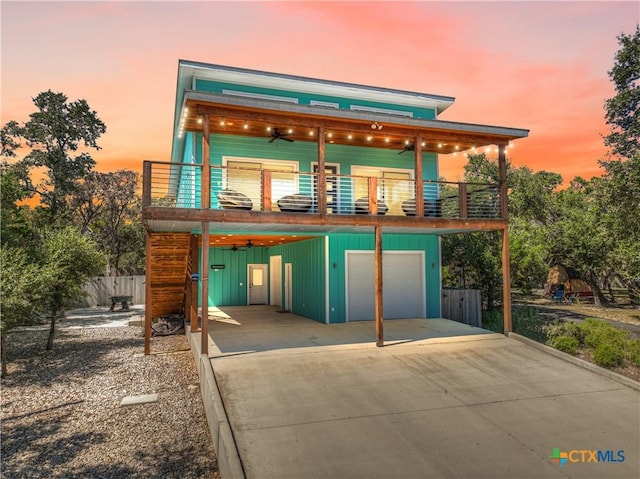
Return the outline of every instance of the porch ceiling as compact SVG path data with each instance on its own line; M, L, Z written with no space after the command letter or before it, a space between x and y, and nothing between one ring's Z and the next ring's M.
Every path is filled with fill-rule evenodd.
M210 235L209 240L209 246L220 247L236 247L240 248L253 247L267 247L276 246L309 239L314 236L296 235L291 235L252 233L220 233L216 232ZM201 238L198 244L202 244Z
M176 134L181 135L184 131L203 132L202 115L209 114L209 132L265 138L265 147L271 138L272 129L276 128L289 139L295 141L317 142L318 128L323 127L327 144L336 144L393 149L401 152L419 136L423 151L447 154L471 150L489 145L508 145L510 141L528 136L528 130L433 120L418 119L380 113L340 110L327 107L300 105L267 100L259 100L208 93L188 91L185 95L181 118L176 126ZM274 140L276 144L283 140Z

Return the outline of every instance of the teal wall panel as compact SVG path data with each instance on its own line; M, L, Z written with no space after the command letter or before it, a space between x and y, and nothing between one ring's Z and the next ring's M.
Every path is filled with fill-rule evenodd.
M244 250L232 251L228 249L211 247L209 255L209 306L226 306L247 305L248 292L247 285L247 264L269 264L267 248L255 248ZM226 268L215 271L211 269L211 264L223 264Z
M325 237L320 237L312 239L268 248L269 256L282 256L282 276L284 280L285 263L292 263L292 312L299 315L321 322L325 322L325 311L326 307L325 294ZM284 300L284 288L282 302Z
M312 172L311 164L317 161L317 144L313 142L290 142L276 141L268 144L268 136L265 131L264 138L249 137L217 134L211 135L210 161L212 165L222 165L222 156L229 156L278 160L297 161L299 165L299 172ZM414 168L414 160L411 154L399 155L397 151L381 148L367 148L344 145L335 145L327 144L326 149L325 162L330 163L340 163L340 174L351 174L351 165L412 169ZM423 157L423 179L430 180L437 180L437 168L436 153L424 152ZM201 163L202 148L196 148L196 153L199 158L197 162ZM201 143L201 135L197 135L196 144Z
M325 321L326 300L325 238L321 236L313 239L266 248L256 248L235 252L225 249L211 247L210 252L209 277L209 306L247 305L247 264L269 264L270 256L282 256L282 279L286 263L292 263L293 280L292 303L292 312L299 315L321 322ZM329 282L329 323L344 323L346 317L345 250L374 250L374 234L329 234L328 278ZM435 235L383 234L383 250L421 250L425 252L425 278L426 318L440 318L440 273L439 240ZM211 270L211 264L224 264L225 268L217 271Z
M330 234L329 259L329 284L330 290L329 307L330 323L336 323L346 322L345 250L374 250L374 238L373 234ZM428 235L383 234L383 250L421 250L425 252L425 286L426 308L427 318L440 318L440 274L439 241L437 236Z
M285 90L234 84L202 79L196 79L196 90L204 91L221 94L223 90L231 90L244 92L293 98L298 98L298 104L305 105L310 105L312 100L334 103L337 103L339 108L349 110L351 105L355 105L395 110L412 112L414 118L431 119L436 119L436 114L434 108L422 108L394 103L366 101L358 99L328 95L312 94L304 92L294 92Z

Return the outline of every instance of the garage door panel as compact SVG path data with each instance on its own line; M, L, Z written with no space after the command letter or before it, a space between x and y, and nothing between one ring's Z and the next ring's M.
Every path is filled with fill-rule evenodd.
M425 292L424 283L424 252L383 252L383 317L387 319L424 317ZM374 261L373 252L347 252L347 309L349 321L366 320L371 320L375 318Z

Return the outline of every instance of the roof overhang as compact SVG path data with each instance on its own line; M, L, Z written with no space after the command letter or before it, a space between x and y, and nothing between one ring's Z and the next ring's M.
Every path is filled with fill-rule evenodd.
M514 128L435 120L412 118L381 113L343 110L331 108L296 104L277 101L187 90L183 95L183 103L174 125L178 142L185 132L203 132L203 115L208 115L210 133L215 133L270 138L270 128L285 129L291 140L316 142L318 128L324 128L327 143L395 149L400 151L417 138L421 139L422 150L445 154L465 151L489 145L508 145L511 141L528 136L528 130ZM175 140L172 161L179 162L181 151L175 148Z

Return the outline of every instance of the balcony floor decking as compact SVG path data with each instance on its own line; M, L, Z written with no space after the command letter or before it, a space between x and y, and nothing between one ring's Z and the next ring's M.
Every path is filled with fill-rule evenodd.
M231 210L191 209L147 206L143 208L143 218L148 229L155 232L197 232L201 230L203 221L208 221L211 230L233 229L240 231L276 231L285 232L289 231L322 233L331 232L371 232L375 226L382 226L386 232L393 233L449 234L465 232L499 230L506 227L507 221L499 218L489 219L481 219L469 218L457 219L430 217L410 217L362 214L350 215L322 215L315 213L289 213Z

